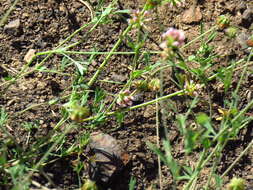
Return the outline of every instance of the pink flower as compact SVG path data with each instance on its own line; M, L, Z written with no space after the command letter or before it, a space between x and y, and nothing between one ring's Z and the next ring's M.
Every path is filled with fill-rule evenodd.
M132 105L134 100L135 100L134 96L132 96L130 91L128 90L123 91L125 92L120 93L119 97L116 102L119 106L124 107L130 106Z
M185 36L184 32L181 30L180 30L173 28L169 28L166 32L162 34L162 38L163 40L160 46L163 50L162 54L160 55L164 58L162 59L168 59L166 58L173 57L175 55L175 51L174 50L178 48L180 46L184 44Z
M140 10L132 10L131 14L132 18L130 19L128 19L128 23L130 24L134 24L139 23L140 25L144 25L144 22L149 21L150 21L150 18L148 18L150 14L150 12L149 11L145 11L142 16L142 14L141 14Z
M168 46L172 46L170 45L177 47L178 47L184 44L185 36L184 32L181 30L180 30L173 28L169 28L166 32L162 34L162 38L166 40L159 46L162 47L164 50L165 44Z

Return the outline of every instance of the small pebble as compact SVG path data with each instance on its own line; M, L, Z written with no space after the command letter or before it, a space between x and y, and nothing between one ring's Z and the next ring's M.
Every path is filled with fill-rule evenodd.
M123 166L127 164L129 160L129 156L125 151L120 145L118 141L110 135L98 132L95 132L91 134L90 138L90 142L89 146L90 152L94 153L94 156L90 156L94 159L90 159L89 166L89 175L91 180L101 183L108 183L116 173L118 174L120 170L124 167Z
M4 30L7 34L12 35L18 35L20 32L20 19L16 19L12 21L8 23L8 24L4 26Z
M125 75L121 75L114 73L113 73L111 77L112 80L118 82L124 82L128 79L127 78Z
M202 14L199 6L195 7L194 5L192 6L187 10L183 13L182 20L183 23L189 24L199 22L202 18Z
M236 41L240 44L241 48L245 51L248 52L248 48L247 41L248 40L250 36L247 34L243 32L241 33L236 37Z
M26 54L24 58L24 61L27 63L29 63L35 55L36 51L33 49L29 49L29 50Z

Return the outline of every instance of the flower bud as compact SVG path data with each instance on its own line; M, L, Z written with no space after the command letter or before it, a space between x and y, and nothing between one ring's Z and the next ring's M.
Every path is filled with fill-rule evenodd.
M225 31L225 33L228 37L233 38L235 38L237 34L238 30L236 27L228 27Z
M119 106L124 107L131 106L133 103L134 98L131 94L130 96L131 92L128 90L123 91L125 92L120 93L118 99L117 98L116 102Z
M148 84L148 89L152 91L156 91L155 92L159 91L161 87L161 83L160 79L156 78L152 79Z
M245 180L241 178L233 178L227 186L227 190L245 190Z
M82 190L98 190L98 188L96 184L94 184L96 183L92 181L88 179L88 181L87 179L81 189Z
M71 106L70 118L71 120L79 122L83 122L81 121L91 115L90 109L86 106L82 106L76 105L72 107Z
M136 80L132 82L133 87L134 87L140 90L145 91L148 89L148 84L146 80Z
M217 21L216 21L219 28L219 29L223 30L223 29L228 27L230 23L229 17L228 19L225 15L222 15L218 17Z

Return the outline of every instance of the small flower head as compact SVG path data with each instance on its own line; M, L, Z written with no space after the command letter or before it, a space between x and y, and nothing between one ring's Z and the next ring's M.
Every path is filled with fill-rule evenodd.
M150 13L149 11L145 11L144 10L143 15L140 10L133 10L131 14L131 16L132 18L128 20L129 24L138 24L142 26L143 26L146 21L150 21L151 20L147 17L149 17Z
M228 27L225 31L225 34L230 38L235 38L237 34L238 30L236 27L230 26L232 27Z
M185 36L184 32L181 30L180 30L173 28L169 28L166 32L162 34L162 37L165 41L159 46L163 48L166 47L170 46L177 47L178 47L184 44Z
M151 78L153 79L143 80L139 80L133 81L132 86L141 91L145 91L150 90L148 91L153 91L157 92L161 87L161 81L157 78Z
M199 94L199 90L201 89L201 85L199 84L194 83L194 81L192 80L188 81L187 79L185 82L184 88L185 90L185 94L191 96L198 96Z
M132 96L130 91L128 90L123 91L122 93L120 93L118 98L116 102L119 106L124 107L130 106L132 105L135 98L133 97L135 96Z
M83 120L91 115L90 109L87 106L73 105L70 110L70 119L77 122L82 122Z
M132 82L132 86L137 89L142 91L146 91L148 88L148 82L145 80L135 80Z
M221 120L229 118L232 116L234 116L237 112L237 110L235 109L230 109L230 110L222 108L219 108L218 111L220 115L220 116L215 119L219 121Z
M228 17L224 15L220 15L222 16L219 16L217 20L217 24L219 28L219 29L223 30L223 29L228 27L230 23L230 21Z
M98 190L98 188L95 182L88 179L87 179L83 185L81 189L82 190Z
M245 180L241 178L233 178L227 186L227 189L230 190L245 190Z
M153 79L152 78L148 84L148 89L151 91L155 91L155 92L159 91L161 87L161 83L160 79L156 78Z
M184 32L182 30L178 30L174 28L170 28L163 34L162 35L162 39L164 40L160 45L160 46L163 50L162 57L166 58L174 55L173 50L177 49L180 46L184 44L185 36Z

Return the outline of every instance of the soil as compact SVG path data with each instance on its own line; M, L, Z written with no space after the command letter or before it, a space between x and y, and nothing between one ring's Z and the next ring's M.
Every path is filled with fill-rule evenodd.
M64 39L81 26L91 20L91 15L89 10L77 0L30 0L28 1L20 1L8 18L6 24L19 18L20 26L14 30L0 29L0 82L4 83L4 77L15 76L25 63L24 58L29 49L34 49L38 52L50 50L55 47ZM72 82L71 74L75 68L67 68L68 75L61 75L56 73L38 72L33 72L26 76L21 78L6 91L4 91L6 86L1 86L3 94L0 98L0 106L4 107L9 115L8 130L16 139L19 144L26 150L33 146L27 143L28 132L21 125L26 122L36 123L39 127L30 132L30 142L49 139L53 128L62 117L60 110L64 101L55 105L49 105L45 103L71 93L70 86ZM158 186L158 165L157 156L147 147L146 142L156 143L156 108L154 104L128 113L125 118L123 123L119 126L114 117L110 117L107 121L95 129L114 136L130 156L130 160L119 175L115 177L109 185L111 189L127 189L131 175L137 179L137 189L148 189L151 185ZM196 20L183 22L185 11L190 9L194 2L188 1L178 8L172 8L168 6L164 6L152 12L152 21L145 25L150 34L145 49L159 50L160 35L169 27L175 27L184 30L189 41L200 35L200 21L206 30L211 28L215 23L218 16L226 14L230 16L231 24L239 28L239 33L252 34L252 19L247 22L243 16L249 7L253 8L252 1L222 0L199 0L197 5L200 12ZM40 172L36 172L33 179L48 188L61 189L75 189L79 187L78 175L73 168L73 163L77 158L76 154L59 158L43 167ZM78 51L90 51L94 48L100 51L110 51L113 46L118 39L120 34L127 26L126 18L115 16L111 22L100 26L87 36L85 31L81 32L71 40L70 44L82 40L84 42L72 49ZM211 44L216 46L215 51L220 56L217 60L216 68L229 64L231 60L239 60L249 53L242 48L238 40L224 37L224 31L220 30ZM251 123L248 127L242 130L238 139L229 142L225 149L218 172L223 173L253 138L253 124ZM128 78L130 70L126 67L132 61L132 57L124 55L114 55L110 60L106 69L100 74L99 79L117 80L121 82ZM191 164L196 162L199 155L192 155L186 156L183 151L183 143L175 122L175 115L168 115L166 127L169 132L175 157L180 163L187 159ZM226 182L234 176L244 177L248 184L253 184L253 149L251 149L229 173ZM247 77L240 90L241 99L240 110L252 99L252 74ZM219 81L214 81L210 87L212 91L211 99L216 107L222 106L225 97L218 87ZM78 124L79 128L72 131L67 135L64 145L68 146L82 135L89 131L84 125ZM163 102L165 105L172 104L177 107L179 113L186 113L188 101L182 97ZM111 94L118 93L122 86L108 83L98 82L94 86L101 87ZM118 9L137 9L143 4L138 1L123 1L119 0ZM59 68L62 60L62 56L53 56L43 65L50 69ZM164 189L170 189L172 178L165 166L162 166L163 170L162 175ZM88 69L87 78L90 78L105 56L97 56ZM170 81L165 80L164 94L175 92L178 88ZM13 0L0 1L0 14L3 15L9 8ZM190 55L198 49L200 41L185 49L186 55ZM155 98L155 93L148 92L143 95L143 102ZM125 41L117 51L132 51ZM240 77L241 71L236 71L232 85L236 87L237 82ZM197 109L206 113L208 105L204 101ZM44 154L38 149L37 158L33 158L34 163ZM211 166L200 177L207 179ZM36 104L40 105L25 112L19 112ZM86 171L82 170L81 176L87 176ZM82 55L82 60L88 60L88 56ZM97 1L92 1L92 6L96 5ZM8 189L10 186L5 186L0 189ZM156 57L150 59L155 62ZM85 164L87 159L83 158ZM199 190L202 185L200 181ZM107 104L112 100L108 99Z

